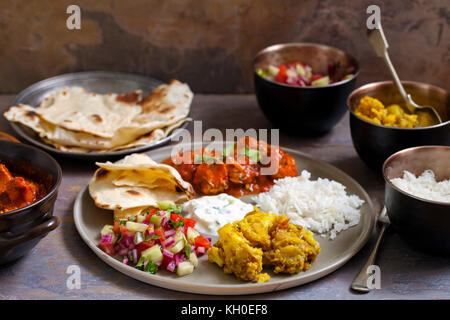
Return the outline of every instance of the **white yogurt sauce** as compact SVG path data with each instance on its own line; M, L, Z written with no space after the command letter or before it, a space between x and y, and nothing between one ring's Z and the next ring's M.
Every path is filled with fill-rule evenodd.
M253 211L253 206L225 193L213 196L206 196L186 202L182 205L183 212L187 213L186 217L197 220L197 223L195 227L199 232L204 233L216 234L217 230L226 224L242 219L247 213Z

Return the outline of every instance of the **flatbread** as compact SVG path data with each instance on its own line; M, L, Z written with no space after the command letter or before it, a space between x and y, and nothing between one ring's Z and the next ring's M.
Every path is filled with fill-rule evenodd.
M85 89L78 87L67 87L60 91L55 92L50 95L36 108L35 112L39 114L42 119L57 126L74 131L83 132L102 137L109 138L113 138L117 129L130 125L134 117L141 113L142 109L137 103L140 96L140 92L136 92L132 95L134 99L121 100L122 95L118 95L113 93L106 94L88 93Z
M170 166L162 164L158 164L145 154L132 154L117 162L113 163L112 162L98 163L99 168L95 173L89 184L89 191L97 206L101 208L113 210L122 210L139 207L157 207L157 202L169 200L179 204L191 198L194 191L191 185L183 180L177 170Z
M73 152L103 152L121 150L150 144L163 138L180 125L189 120L188 115L193 96L188 86L174 79L170 84L158 86L147 98L140 100L141 91L119 95L110 93L105 95L87 93L84 89L77 87L65 88L48 96L37 108L27 105L13 106L3 114L9 121L18 122L32 129L46 142L61 150Z

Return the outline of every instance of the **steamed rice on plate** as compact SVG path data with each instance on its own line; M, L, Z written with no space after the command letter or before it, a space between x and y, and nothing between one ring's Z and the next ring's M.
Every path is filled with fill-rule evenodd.
M334 239L338 233L358 224L360 220L360 207L365 202L355 195L348 195L345 186L335 181L324 178L319 178L316 180L310 180L311 174L304 169L299 177L291 177L275 180L275 184L270 191L257 195L252 198L262 211L285 215L290 218L291 223L300 225L326 238Z

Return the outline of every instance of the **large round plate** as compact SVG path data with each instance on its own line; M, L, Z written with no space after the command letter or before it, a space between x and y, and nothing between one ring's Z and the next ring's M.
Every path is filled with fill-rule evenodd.
M142 90L143 97L147 95L154 89L164 83L158 80L134 74L117 72L99 71L73 73L60 75L40 81L28 87L18 94L11 105L23 104L27 104L35 107L39 105L44 98L53 92L67 86L80 86L90 92L102 93L103 94L111 92L118 93L126 93L134 91L138 89ZM175 136L179 133L179 129L187 127L187 123L175 130L168 136L163 139L154 142L148 145L122 150L99 153L88 153L61 151L46 143L31 129L19 123L10 122L11 126L20 137L26 141L51 153L74 158L83 159L101 160L121 156L132 153L145 151L167 143Z
M79 193L74 205L74 218L77 229L82 238L100 259L119 271L133 278L147 283L165 288L186 292L216 295L233 295L252 294L276 291L304 284L313 281L330 273L342 266L362 248L369 238L374 224L374 211L372 203L368 195L356 181L342 171L331 165L297 151L282 148L294 157L299 170L307 169L311 174L313 179L320 177L336 180L346 186L347 193L357 195L365 201L361 211L361 219L359 224L342 232L332 241L315 235L322 249L316 260L308 271L293 275L277 275L267 269L271 277L269 282L259 284L245 282L238 279L233 275L227 275L216 265L208 262L206 254L200 258L199 265L191 275L180 277L163 270L154 275L135 269L108 255L98 248L100 230L106 224L112 224L112 212L97 208L89 194L87 186ZM169 157L173 147L165 147L148 153L152 159L159 162ZM213 243L218 239L213 237Z

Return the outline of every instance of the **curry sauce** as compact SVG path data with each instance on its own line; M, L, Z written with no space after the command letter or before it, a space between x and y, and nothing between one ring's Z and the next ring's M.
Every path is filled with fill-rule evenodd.
M19 174L10 171L4 164L0 164L0 214L19 209L29 205L41 199L46 193L45 187L40 183L24 177Z
M250 137L244 137L235 143L220 151L203 148L193 151L186 152L165 160L163 163L173 166L180 174L184 180L191 183L197 193L205 195L213 195L221 193L226 193L236 197L264 192L268 191L274 185L274 179L278 179L290 176L297 176L298 172L296 166L295 161L292 157L277 146L273 146ZM262 168L270 166L273 160L277 168L272 175L262 174ZM263 163L262 158L270 158L271 162L267 164Z

